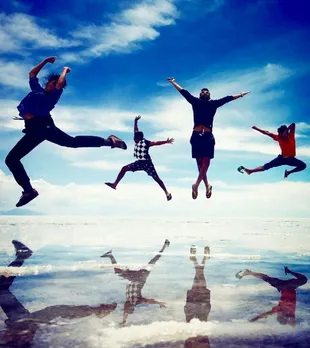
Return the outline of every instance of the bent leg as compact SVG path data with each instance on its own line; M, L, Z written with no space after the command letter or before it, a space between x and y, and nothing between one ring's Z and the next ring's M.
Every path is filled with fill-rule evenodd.
M280 154L278 157L267 163L262 166L257 167L253 169L243 168L244 171L249 175L253 173L260 172L284 165L285 163L283 158Z
M20 140L12 149L6 157L5 162L9 169L12 173L17 183L22 187L25 192L28 192L32 190L32 187L30 183L30 180L20 160L34 149L38 145L45 140L44 135L38 134L30 133L23 136Z
M294 166L295 168L291 170L286 170L285 175L285 177L289 176L290 174L302 171L306 169L307 165L302 161L294 157L290 157L292 158L287 158L285 162L287 163L284 163L290 166Z
M130 164L123 167L122 168L118 175L116 179L113 183L108 182L105 184L114 189L116 189L116 188L118 184L123 178L125 175L127 171L134 171L131 168L131 164Z
M73 148L77 148L86 147L86 148L91 147L112 146L112 139L105 139L101 137L95 136L77 136L73 137L67 134L58 128L54 126L49 129L47 133L46 140L61 146Z

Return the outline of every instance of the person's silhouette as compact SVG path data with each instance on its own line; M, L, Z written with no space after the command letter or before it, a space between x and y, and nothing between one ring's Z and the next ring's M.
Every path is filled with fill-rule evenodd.
M106 316L116 308L117 303L105 304L95 307L85 305L77 306L62 305L50 306L40 310L30 313L9 289L16 277L7 272L0 277L0 306L8 318L5 320L6 328L0 342L0 346L4 345L7 347L30 347L40 323L48 323L58 317L70 319L87 317L93 314L100 318ZM13 240L12 242L14 246L16 254L16 259L7 266L9 267L21 267L25 261L32 255L32 251L26 246L19 241Z
M210 298L210 291L207 287L206 280L204 274L204 269L206 261L210 258L210 249L206 246L204 249L204 255L201 264L198 264L196 256L196 248L191 247L191 254L190 259L193 263L195 268L195 276L193 281L192 288L187 291L186 303L184 307L184 311L186 319L186 322L190 322L193 318L197 318L201 321L207 321L211 309ZM184 344L184 348L210 348L209 337L205 335L203 336L199 336L191 337L186 340Z
M122 326L125 326L127 321L128 315L133 313L136 306L140 304L158 304L162 308L166 307L166 303L152 299L147 299L142 296L142 290L151 271L151 270L144 269L136 270L122 269L116 266L114 266L114 270L116 274L125 279L129 280L129 284L127 284L126 289L126 301L124 307ZM159 260L162 255L164 251L170 244L169 240L166 239L162 247L155 257L154 257L149 261L148 265L154 265ZM106 253L101 256L101 257L110 259L112 264L117 266L117 262L112 253L112 249Z
M276 313L278 322L283 325L288 324L294 326L296 325L296 289L301 286L307 283L307 278L303 274L291 271L288 267L284 267L285 274L290 274L295 277L288 280L283 280L278 278L274 278L262 273L253 272L247 269L245 271L241 271L236 274L236 277L240 279L246 276L253 276L257 278L261 279L277 289L281 294L280 300L277 306L273 307L271 310L261 314L257 316L250 320L250 322L254 322L262 318L265 318Z

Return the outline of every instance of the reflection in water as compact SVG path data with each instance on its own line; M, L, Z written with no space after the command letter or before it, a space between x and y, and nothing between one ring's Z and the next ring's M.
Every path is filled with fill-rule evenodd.
M273 307L271 310L261 314L257 316L250 320L252 322L256 321L262 318L265 318L276 313L278 322L283 325L288 324L295 327L296 321L296 289L301 286L307 283L307 277L300 273L291 271L288 267L284 267L285 274L289 274L295 277L288 280L282 280L277 278L269 277L268 275L261 273L253 272L247 269L236 274L236 277L240 279L246 276L253 276L257 278L261 279L277 289L281 294L280 300L277 306Z
M127 321L128 315L133 313L136 306L140 304L158 304L162 308L166 308L166 303L152 299L147 299L142 296L142 290L151 271L144 269L136 270L122 269L118 267L114 266L114 270L116 274L125 279L129 280L130 283L126 286L126 301L124 307L122 326L125 326ZM156 256L149 261L148 265L154 265L159 260L162 255L164 251L170 244L169 240L166 239L161 249ZM112 253L112 251L109 251L100 257L110 258L112 264L116 266L117 262Z
M190 322L193 318L197 318L201 321L207 321L211 309L210 298L210 291L207 287L206 280L204 274L204 269L206 261L210 258L210 252L209 247L206 246L204 249L204 255L201 264L198 264L196 256L196 248L192 246L190 252L191 254L190 259L193 263L195 268L195 275L191 289L187 291L186 303L184 307L185 316L187 322ZM208 336L197 336L195 337L191 337L186 340L184 344L184 348L209 348L210 346L209 340Z
M59 317L69 319L82 318L94 314L101 319L113 311L117 305L116 303L104 305L104 304L97 307L91 307L86 305L76 306L62 305L50 306L40 310L31 313L26 309L9 289L16 277L5 274L0 277L0 305L8 319L5 321L6 329L0 342L0 345L4 345L7 347L30 347L33 338L40 324L48 324L54 319ZM16 259L7 266L10 267L21 267L26 259L32 255L32 251L23 244L14 240L12 242L16 252Z

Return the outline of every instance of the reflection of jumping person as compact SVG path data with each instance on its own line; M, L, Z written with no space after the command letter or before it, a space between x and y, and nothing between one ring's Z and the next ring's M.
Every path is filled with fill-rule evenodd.
M126 144L114 135L110 136L106 139L96 136L80 136L72 137L62 131L56 127L50 113L57 103L66 85L66 75L72 70L68 67L65 67L60 75L56 74L50 74L47 79L44 89L39 83L37 76L43 67L48 63L55 63L55 57L50 57L45 59L30 71L29 76L29 82L31 91L21 102L18 106L19 114L25 122L24 136L13 148L7 156L5 162L12 173L17 183L23 188L23 192L19 202L15 205L18 207L25 205L38 196L38 192L31 186L30 180L20 160L30 152L43 141L47 140L58 145L72 148L109 146L113 148L118 147L123 149L127 148Z
M166 308L166 303L152 299L147 299L142 296L142 290L151 271L146 269L134 270L124 269L114 266L114 270L116 274L125 279L129 280L130 283L126 286L126 301L124 305L124 309L122 326L125 326L127 321L128 315L133 313L136 306L140 304L158 304L162 308ZM170 245L170 241L166 240L158 254L149 261L148 265L154 265L160 258L165 249ZM110 258L112 264L116 266L117 262L112 253L112 250L111 250L101 256L105 258Z
M192 148L192 158L196 159L199 174L197 180L192 186L192 198L196 199L198 195L198 188L201 182L204 181L206 188L206 197L210 199L212 192L212 186L208 184L207 173L211 159L214 158L214 154L215 140L212 132L213 130L213 119L218 108L231 101L244 96L250 92L241 92L240 94L232 96L227 96L217 100L211 100L209 91L206 87L201 90L199 98L193 96L176 83L174 78L168 78L168 80L183 96L192 106L194 119L194 127L190 141Z
M193 262L195 269L195 275L193 283L191 289L187 291L186 303L184 310L187 322L190 322L193 318L197 318L201 321L207 321L211 309L210 298L210 291L207 287L206 280L204 274L204 267L206 262L209 258L210 252L209 247L206 246L204 249L204 256L200 265L198 264L197 259L195 255L191 255L189 259ZM209 339L208 336L197 336L195 337L190 337L185 341L184 348L196 347L198 348L202 347L206 348L210 347ZM193 250L191 247L191 254L193 254Z
M270 311L260 314L249 321L253 322L263 318L265 318L273 314L277 314L277 319L279 323L284 325L289 324L295 327L296 319L295 317L296 313L296 289L301 286L307 283L307 278L303 274L291 271L288 267L284 267L285 274L290 274L296 277L288 280L283 280L276 278L272 278L265 274L253 272L247 269L241 274L242 271L235 275L240 279L245 276L253 276L257 278L261 279L277 289L281 293L281 297L278 305L274 307Z
M105 184L114 189L115 189L126 173L126 172L131 171L133 172L138 171L144 171L155 180L165 193L168 201L172 199L172 195L168 192L163 182L159 177L156 171L153 163L149 154L149 148L153 146L161 145L166 144L172 144L174 140L173 138L168 138L164 141L150 141L145 139L143 132L139 131L138 126L138 121L142 116L137 116L134 121L134 140L135 142L134 155L137 159L136 161L127 165L122 168L113 184L108 182Z
M296 158L295 124L295 122L288 126L284 125L278 128L278 134L274 134L268 131L260 129L253 125L252 129L259 131L259 132L272 138L273 140L278 142L281 149L281 154L277 157L271 161L263 165L253 169L249 169L242 166L238 167L238 171L242 173L244 171L249 175L253 173L260 172L284 165L292 166L296 168L289 170L285 170L284 174L284 178L287 178L290 174L298 172L306 169L306 164L302 161Z
M100 318L103 318L115 309L117 305L116 303L110 304L104 304L97 307L91 307L86 305L78 306L60 305L52 306L30 313L21 303L9 289L16 277L5 274L0 277L0 306L8 318L5 323L7 327L0 341L0 345L4 345L10 347L28 347L30 343L35 335L40 323L48 323L58 317L70 319L87 317L93 314ZM32 251L23 244L14 240L12 242L16 252L16 259L10 263L8 267L21 267L26 259L32 255Z

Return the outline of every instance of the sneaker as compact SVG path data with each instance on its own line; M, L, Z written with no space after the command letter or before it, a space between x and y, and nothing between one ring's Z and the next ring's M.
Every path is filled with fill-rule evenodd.
M195 255L196 253L196 249L195 245L192 245L190 249L190 253L191 255Z
M30 249L22 243L16 240L12 240L12 243L14 246L16 254L16 256L24 259L29 258L32 254L33 253L31 249Z
M170 242L167 238L165 241L165 244L168 248L170 246Z
M171 193L169 193L165 196L167 197L167 201L169 201L173 198L172 197Z
M16 205L16 207L20 207L25 205L27 204L39 195L39 193L34 189L33 188L31 192L22 192L22 194L19 200Z
M115 135L111 135L107 138L110 139L111 139L112 143L111 148L120 148L126 150L127 148L127 146L125 142L116 136Z

